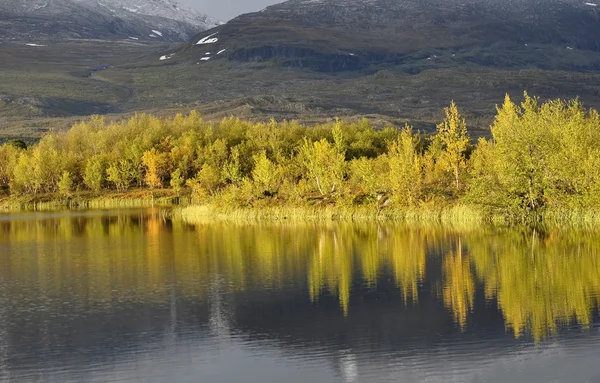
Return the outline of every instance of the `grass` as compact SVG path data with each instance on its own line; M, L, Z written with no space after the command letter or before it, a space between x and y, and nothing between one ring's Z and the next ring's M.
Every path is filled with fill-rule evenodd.
M155 190L154 192L144 189L136 189L123 192L104 192L100 193L84 192L77 192L67 199L56 194L50 194L38 195L30 197L22 197L0 196L0 212L23 211L39 211L63 209L101 209L143 207L162 206L170 206L181 203L189 203L189 197L178 197L172 190Z
M191 205L180 209L176 212L183 220L192 223L211 221L245 221L249 222L266 221L311 221L315 222L338 221L372 222L377 221L389 221L409 223L433 223L457 225L471 225L492 221L475 209L465 206L457 206L445 208L407 209L388 209L380 211L371 207L342 208L333 206L319 207L300 207L288 206L256 208L216 208L210 205Z
M48 42L48 47L36 50L17 42L3 46L3 54L0 58L0 139L19 138L31 142L51 128L60 129L73 120L92 113L115 113L116 118L125 117L136 111L147 111L156 114L171 114L197 109L208 119L218 119L231 115L253 121L292 119L313 123L337 117L350 118L360 115L378 121L378 126L390 123L400 126L407 122L425 132L432 131L441 118L441 109L454 99L470 123L469 129L474 137L488 135L495 105L501 103L506 93L519 94L525 89L545 99L578 97L589 107L600 107L600 93L595 85L600 78L597 72L569 70L569 65L582 64L597 58L597 54L584 51L564 52L541 46L535 49L560 63L543 70L537 65L521 65L518 58L514 66L496 67L481 65L471 59L475 53L458 51L455 58L448 52L438 52L436 60L426 60L429 54L416 52L397 64L380 62L362 71L322 73L303 68L287 68L272 60L264 62L242 62L223 59L197 64L198 47L179 53L171 61L158 61L159 56L176 48L165 44L83 41ZM531 53L519 50L517 57L531 58ZM107 69L93 71L106 65Z
M179 217L184 221L192 224L218 221L229 222L245 222L252 223L265 221L270 222L330 222L334 221L351 222L390 222L414 225L440 225L457 228L472 228L478 226L484 226L505 227L514 225L501 215L490 215L474 206L462 205L452 205L433 207L411 208L387 208L381 211L371 207L362 207L348 208L329 206L322 207L292 206L263 207L259 208L222 208L209 205L189 205L175 210L175 215ZM568 228L595 228L600 222L600 211L575 211L550 211L546 212L541 222L536 222L535 227L539 226L549 228L563 227Z

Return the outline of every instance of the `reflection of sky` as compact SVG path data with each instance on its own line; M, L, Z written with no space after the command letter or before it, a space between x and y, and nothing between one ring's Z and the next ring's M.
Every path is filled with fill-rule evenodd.
M255 328L234 311L237 305L253 305L244 294L236 297L221 289L220 280L214 280L206 310L196 311L199 303L172 295L173 300L155 303L156 307L143 307L103 313L99 317L85 319L80 312L74 315L87 323L81 328L97 335L78 342L68 336L75 335L69 323L61 320L62 314L46 316L46 339L39 339L39 343L21 344L12 350L21 353L21 365L1 364L0 381L23 382L38 380L49 382L224 382L282 382L286 383L355 382L541 382L597 382L600 372L597 356L600 345L600 332L598 328L582 331L574 328L565 330L553 338L538 345L487 331L439 335L438 341L432 343L424 342L418 333L401 343L392 344L371 331L370 324L363 319L354 320L334 310L337 326L327 326L331 313L314 312L305 319L307 328L329 327L328 336L311 337L310 333L294 333L294 329L284 328L288 323L285 317L268 328ZM400 318L395 304L382 310L363 309L366 318L369 314L385 322L386 310L391 310L390 318ZM91 326L104 316L102 327L95 329ZM137 317L138 323L123 323L130 327L120 329L121 323L135 321ZM4 334L7 327L0 325L0 334ZM257 306L255 315L265 308Z
M140 347L126 354L116 355L112 362L100 365L65 365L37 377L49 382L164 382L168 381L184 383L199 382L229 383L234 382L254 383L273 382L295 383L318 382L433 382L460 383L475 382L597 382L600 377L600 369L597 362L597 351L600 346L600 338L597 331L591 337L578 334L570 334L560 341L539 346L528 345L518 349L507 349L501 354L487 354L487 344L467 344L418 352L409 356L360 354L360 350L347 350L330 354L318 352L294 352L275 342L250 341L243 336L233 336L217 339L210 335L172 338L168 337L149 348ZM31 381L36 376L23 371L9 377L11 381Z

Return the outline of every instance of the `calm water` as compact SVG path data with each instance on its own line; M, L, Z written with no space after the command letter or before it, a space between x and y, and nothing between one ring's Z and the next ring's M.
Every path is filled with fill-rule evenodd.
M576 231L540 232L409 228L390 225L280 224L249 225L217 224L188 225L163 220L157 210L0 215L0 382L315 382L600 382L600 232Z

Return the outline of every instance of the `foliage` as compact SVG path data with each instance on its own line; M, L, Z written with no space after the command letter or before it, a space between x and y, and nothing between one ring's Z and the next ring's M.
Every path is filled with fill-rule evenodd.
M452 101L451 105L445 109L445 120L437 126L438 131L437 135L443 148L439 160L443 167L452 173L454 178L456 191L460 190L460 178L466 167L467 155L470 143L470 139L467 133L466 121L461 116L455 103Z
M77 124L68 131L49 133L37 144L26 148L10 143L0 146L0 190L7 190L13 195L32 195L42 193L62 193L88 189L96 193L146 187L152 189L171 187L178 194L191 195L197 201L229 208L279 206L334 206L347 208L376 207L378 213L394 209L422 209L433 211L440 207L464 207L515 221L537 222L550 212L600 209L600 117L595 110L586 111L579 101L551 101L543 104L526 94L520 106L508 97L498 110L489 139L480 139L476 146L470 142L466 123L454 102L448 107L435 135L424 137L410 127L374 129L366 119L351 123L339 120L310 127L291 122L252 123L228 117L219 122L207 122L196 112L165 120L141 113L125 121L109 122L98 116Z
M58 183L58 190L60 194L64 197L70 197L73 187L73 182L72 177L70 172L66 171L64 171Z

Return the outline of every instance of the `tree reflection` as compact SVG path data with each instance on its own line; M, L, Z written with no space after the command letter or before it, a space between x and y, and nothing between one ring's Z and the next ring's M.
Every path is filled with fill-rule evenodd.
M303 290L314 303L326 295L337 297L342 315L352 316L352 303L365 291L376 291L382 281L392 281L405 306L418 304L420 295L428 294L441 299L459 329L468 330L469 314L477 310L475 299L478 287L482 289L488 304L495 304L504 316L506 328L518 337L530 333L537 341L557 332L561 326L575 324L585 327L591 326L593 312L599 306L600 278L600 234L592 231L551 230L545 233L525 230L452 230L429 227L409 227L387 224L282 223L246 225L242 224L210 223L193 225L163 219L159 211L141 211L137 213L85 214L61 214L0 221L0 279L20 282L1 285L8 307L18 305L21 300L41 300L70 302L72 306L108 310L119 302L172 302L176 294L205 301L210 301L217 280L220 297L233 292ZM434 289L422 289L426 282Z

